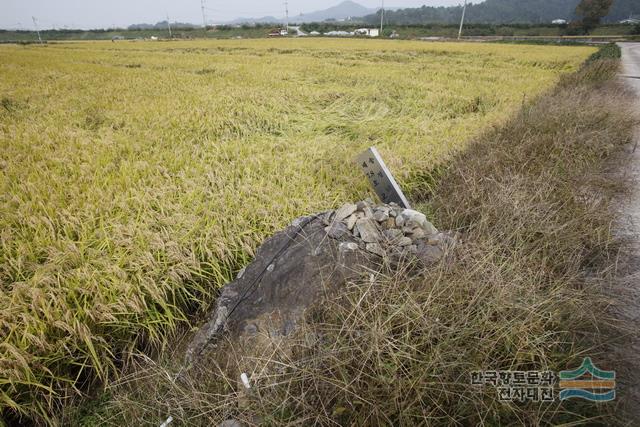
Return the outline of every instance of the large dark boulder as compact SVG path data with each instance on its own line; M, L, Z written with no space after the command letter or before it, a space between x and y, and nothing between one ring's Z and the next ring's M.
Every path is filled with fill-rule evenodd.
M422 214L393 205L374 206L369 200L355 204L347 204L337 210L297 219L289 227L270 238L259 248L253 261L239 274L237 279L223 288L216 305L206 324L199 329L187 349L187 363L192 364L212 349L224 334L233 341L247 341L260 336L272 338L289 335L300 321L306 309L322 300L324 296L337 291L348 282L368 272L377 271L383 263L409 262L418 265L428 265L439 261L445 254L453 239L435 229Z

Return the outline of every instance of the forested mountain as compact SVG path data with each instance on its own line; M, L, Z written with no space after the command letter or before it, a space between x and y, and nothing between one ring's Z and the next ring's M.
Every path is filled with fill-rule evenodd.
M317 22L321 22L327 20L348 20L352 18L359 18L369 14L374 13L377 9L368 8L361 5L350 0L346 0L337 5L326 9L290 17L290 22L300 23ZM271 16L259 18L238 18L228 23L232 24L253 23L270 23L283 22L286 20L282 17L276 18Z
M467 8L467 23L549 23L555 19L563 19L572 20L576 18L575 10L580 0L486 0L485 2L474 4L469 4ZM408 25L435 23L454 23L459 22L462 11L462 6L446 7L431 7L423 6L419 8L403 9L385 12L385 19L389 24ZM615 22L627 18L633 14L640 14L640 0L615 0L610 14L604 21L609 22ZM364 18L369 24L379 22L380 17L379 13Z

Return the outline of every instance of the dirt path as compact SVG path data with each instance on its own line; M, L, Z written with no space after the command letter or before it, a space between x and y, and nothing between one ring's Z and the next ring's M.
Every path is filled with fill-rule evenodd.
M629 334L629 340L625 345L618 349L619 356L628 368L623 370L618 376L620 402L627 409L630 421L633 425L640 421L640 335L638 331L640 327L640 127L635 130L635 142L628 147L630 160L624 173L632 184L630 191L622 200L618 200L619 218L617 230L618 235L628 243L621 258L621 272L620 286L616 286L614 297L617 301L616 314L620 319L636 326L634 331ZM640 113L640 43L624 43L620 45L623 51L623 67L621 79L634 90L637 95L637 108Z

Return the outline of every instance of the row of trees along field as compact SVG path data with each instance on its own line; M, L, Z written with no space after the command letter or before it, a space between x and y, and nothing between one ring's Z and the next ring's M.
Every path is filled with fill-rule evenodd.
M502 24L507 23L548 23L555 19L564 19L573 21L585 16L582 12L591 11L607 11L599 16L606 22L617 22L635 14L640 14L640 2L635 0L509 0L487 0L480 3L467 5L466 21L470 23ZM419 8L410 8L393 11L385 11L385 19L389 24L406 25L411 25L431 23L448 23L453 24L459 22L462 11L462 6L444 7L433 7L423 6ZM364 18L367 23L372 24L381 22L379 12Z

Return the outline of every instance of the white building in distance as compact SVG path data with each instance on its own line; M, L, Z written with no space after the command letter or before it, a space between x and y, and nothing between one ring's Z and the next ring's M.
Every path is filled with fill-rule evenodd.
M379 34L379 29L375 28L359 28L361 29L357 29L354 31L355 35L360 35L372 37L377 37L381 34Z

